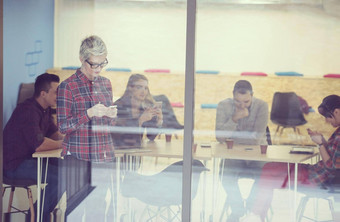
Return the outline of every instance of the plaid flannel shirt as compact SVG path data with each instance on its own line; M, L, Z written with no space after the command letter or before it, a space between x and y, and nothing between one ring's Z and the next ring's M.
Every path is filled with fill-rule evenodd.
M115 123L114 119L107 117L94 117L90 119L87 114L87 110L97 104L100 103L106 106L110 106L113 105L113 99L111 82L107 78L100 76L93 81L90 81L79 69L73 75L61 83L58 88L57 103L57 117L58 127L61 133L66 134L63 143L63 152L64 156L68 150L71 154L79 159L91 161L102 162L112 161L114 157L114 152L113 141L110 132L110 126L113 126Z
M327 143L326 149L330 157L330 158L325 164L322 160L315 164L310 166L309 171L310 179L316 183L320 184L321 183L325 182L330 178L328 177L333 176L333 173L335 169L340 167L339 165L340 153L340 126L332 135L329 139Z

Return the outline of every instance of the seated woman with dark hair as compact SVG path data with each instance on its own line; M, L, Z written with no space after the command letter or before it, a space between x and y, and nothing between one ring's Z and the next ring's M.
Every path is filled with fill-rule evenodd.
M156 106L155 102L150 93L148 86L148 80L144 75L138 74L134 74L129 77L126 89L122 97L117 100L114 104L117 105L118 110L115 131L113 134L115 148L134 147L140 147L145 129L147 127L147 136L151 141L158 135L158 128L162 127L163 119L161 108Z
M320 161L313 165L307 164L299 164L297 182L304 188L309 187L319 189L318 185L325 183L335 176L336 169L340 168L340 96L336 95L331 95L324 98L321 104L318 108L319 113L324 117L326 122L337 128L330 138L326 141L321 133L308 129L308 133L310 136L312 141L318 145L319 149L319 153L321 157ZM290 175L287 175L287 163L268 163L264 165L259 183L257 197L254 202L256 203L252 209L252 213L242 220L242 222L246 222L251 221L251 222L264 221L264 219L270 206L273 196L273 189L282 187L283 189L287 184L288 176L294 179L294 171L291 170ZM292 165L290 169L294 168Z

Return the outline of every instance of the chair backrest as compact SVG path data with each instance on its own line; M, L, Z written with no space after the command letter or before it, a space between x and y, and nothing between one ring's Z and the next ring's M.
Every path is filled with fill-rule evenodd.
M34 83L22 83L19 88L19 92L18 97L17 104L24 102L25 100L32 97L34 93Z
M304 117L300 107L300 103L297 95L293 92L276 92L273 97L273 99L270 118L273 123L284 126L289 127L302 125L306 123L307 122Z
M162 206L180 205L182 201L181 190L182 192L182 175L183 161L178 161L166 167L165 169L158 173L153 175L142 175L138 173L132 172L126 173L121 185L121 192L123 196L128 197L133 197L147 204L155 206ZM200 178L201 173L208 170L201 161L197 160L193 160L192 171L192 188L191 193L192 199L196 196L198 189L198 185ZM138 189L135 189L137 185Z

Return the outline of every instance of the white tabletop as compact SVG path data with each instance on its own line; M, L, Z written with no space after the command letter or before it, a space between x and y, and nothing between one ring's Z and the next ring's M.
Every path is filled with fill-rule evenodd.
M32 154L32 157L37 158L53 157L60 158L61 156L62 149L60 148L61 149L56 149L45 151L36 152Z
M172 140L171 142L167 142L164 140L156 140L154 141L144 141L142 144L141 149L129 149L123 150L125 149L116 150L115 153L120 154L124 153L129 155L138 156L160 157L175 158L183 158L183 140ZM204 160L208 160L212 158L211 148L201 148L198 143L197 149L195 153L193 153L193 157L196 159Z
M302 154L290 153L292 147L297 145L269 145L267 149L267 154L261 154L260 147L259 145L234 145L232 149L227 149L226 144L222 144L217 142L212 144L212 156L215 158L233 159L246 160L260 161L273 162L280 162L299 163L309 159L314 156L318 155L318 150L316 147L313 154Z

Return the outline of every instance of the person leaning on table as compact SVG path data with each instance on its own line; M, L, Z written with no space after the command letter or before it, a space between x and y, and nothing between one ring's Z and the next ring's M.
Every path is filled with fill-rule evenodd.
M327 141L321 133L308 129L308 132L313 142L317 144L321 158L319 162L313 165L307 164L299 164L298 171L298 180L299 186L306 187L311 187L317 189L321 189L317 186L326 182L334 176L335 170L340 168L340 96L336 95L331 95L324 98L321 104L318 108L320 114L325 117L325 121L337 129L335 131ZM252 213L247 216L243 221L249 221L253 222L260 221L264 221L264 219L270 206L273 196L273 189L276 188L285 187L288 179L287 167L287 163L266 163L263 169L259 183L258 193L255 200L256 202L252 209ZM290 174L291 179L295 178L293 169Z
M259 145L263 144L267 144L266 137L266 129L268 122L268 107L267 103L253 96L253 92L252 85L247 80L239 80L235 85L233 91L233 98L228 98L222 101L218 104L216 116L216 139L223 144L227 138L233 139L235 144ZM240 173L250 173L250 175L255 181L247 201L247 209L251 206L255 191L257 181L264 163L259 161L231 160L226 159L224 162L224 166L222 178L222 183L227 193L232 212L227 221L239 221L239 218L245 214L246 210L244 206L243 201L238 184L238 177Z
M37 180L37 160L32 158L32 154L37 151L43 151L61 148L63 135L59 133L57 127L54 122L51 113L51 105L53 108L56 104L57 87L59 83L59 77L52 74L45 73L37 76L34 87L34 96L17 105L4 129L3 136L3 161L4 175L11 179L30 179ZM61 190L58 193L58 170L57 165L49 164L48 169L45 202L43 210L43 221L49 221L50 215L62 194ZM36 202L34 206L36 211ZM30 219L30 210L28 217Z

